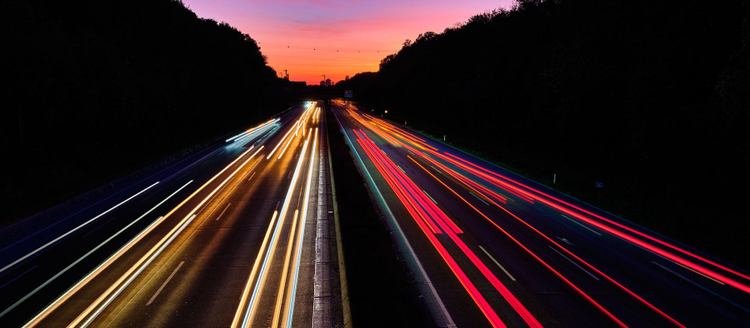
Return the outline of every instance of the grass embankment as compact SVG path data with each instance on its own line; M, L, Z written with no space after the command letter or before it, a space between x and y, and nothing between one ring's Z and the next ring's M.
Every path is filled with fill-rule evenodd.
M355 327L417 327L430 326L431 321L418 301L418 292L412 283L413 279L405 264L400 258L384 221L374 206L363 179L354 164L354 160L332 113L326 110L334 179L336 186L341 227L352 320Z

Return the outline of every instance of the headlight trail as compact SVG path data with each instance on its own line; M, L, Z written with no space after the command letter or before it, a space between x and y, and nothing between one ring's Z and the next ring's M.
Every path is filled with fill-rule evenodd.
M254 289L250 299L248 307L243 321L241 326L246 327L252 323L258 304L257 300L262 292L267 276L268 267L267 265L269 261L273 257L278 239L277 238L283 225L297 180L299 176L301 166L304 159L309 141L309 136L304 144L291 182L279 216L279 222L276 226L271 240L270 245L266 251Z
M306 224L306 220L308 208L310 189L315 161L315 154L317 150L317 145L318 129L316 126L315 134L310 161L303 205L300 230L296 250L296 259L293 267L292 274L293 278L291 283L287 292L286 307L284 313L283 327L291 327L293 317L298 280L302 249Z
M205 203L246 164L264 148L262 146L232 173L193 209L166 235L144 255L123 275L101 295L68 326L70 327L75 326L82 322L92 311L102 305L108 297L107 303L111 302L111 296L120 284L127 280L127 277L138 269L151 255L159 250L161 246L165 243L189 220L191 220L191 216ZM195 195L212 182L252 150L254 149L250 148L227 166L203 185L180 204L167 214L164 218L165 219ZM107 266L113 262L134 244L130 244L129 247L108 262Z
M57 242L99 218L114 210L124 204L155 186L155 185L159 184L159 180L151 185L114 206L96 216L92 218L80 225L72 229L60 236L28 253L20 258L9 264L0 269L0 273L41 251L51 245Z
M635 293L610 277L606 275L565 248L561 246L556 242L499 204L493 202L493 205L510 215L535 232L590 269L601 275L617 287L678 327L684 327L681 323ZM580 216L571 210L565 208L543 198L537 197L530 193L504 183L497 183L497 181L488 181L505 190L513 189L513 195L520 196L532 202L535 200L545 204L572 216ZM405 144L395 141L398 144L455 177L465 185L468 186L472 185L476 187L476 183L464 177L418 150L411 147ZM584 221L608 232L658 254L658 255L664 255L649 244L639 243L639 240L619 232L592 220ZM472 174L480 172L435 151L426 150L430 153ZM488 174L474 174L482 178L487 178ZM382 131L378 132L378 129L370 125L377 134L386 132Z
M15 304L0 314L0 317L11 310L21 302L34 294L78 263L90 255L139 221L194 181L191 180L171 194L166 198L127 225L81 257L77 260L69 265L37 288ZM47 307L25 324L24 327L34 326L44 319L48 313L55 310L59 305L65 301L78 290L81 285L88 281L88 277L95 273L103 264L109 262L106 260L101 264L90 272L81 280L70 288L60 296ZM136 240L153 225L161 222L161 218L155 221L135 237L130 240ZM128 243L120 249L127 247Z

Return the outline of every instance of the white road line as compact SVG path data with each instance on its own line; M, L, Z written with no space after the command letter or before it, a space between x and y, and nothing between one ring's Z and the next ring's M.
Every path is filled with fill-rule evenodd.
M427 297L433 299L439 309L428 306L433 315L435 320L440 327L456 327L456 326L430 279L427 275L420 260L418 258L391 210L380 191L360 155L354 146L346 131L340 121L335 111L333 112L341 129L341 133L345 136L350 148L356 156L361 168L366 174L368 183L379 197L381 206L384 208L387 215L398 234L406 249L405 254L412 257L417 267L418 273L414 272L423 278L423 284L429 287L429 294L425 293Z
M431 165L430 165L437 173L442 174L442 172L438 169L435 167Z
M434 198L433 198L423 189L422 188L423 193L435 204L437 205L437 203Z
M149 306L155 299L167 284L181 267L184 263L184 261L182 261L161 286L147 303L146 306Z
M66 237L72 233L78 230L99 218L104 215L110 212L146 191L159 183L159 180L153 184L116 205L105 211L95 217L72 229L66 233L60 236L49 242L11 263L0 269L0 273L4 271L22 261L37 253L49 246Z
M599 281L600 279L585 269L557 250L551 246L548 247L566 259L580 269L596 280Z
M265 254L254 289L253 289L245 315L241 325L243 328L252 325L253 318L258 306L257 300L260 296L267 275L267 267L269 260L273 255L281 228L283 226L285 219L296 184L304 158L301 157L298 161L291 181L279 216L279 220L275 228L268 247ZM302 151L303 157L306 152L309 140L309 138L304 143Z
M192 182L194 182L191 180L176 191L149 210L138 218L107 239L59 272L36 288L4 311L0 315L1 317L46 286L61 275L93 253L127 229L154 210ZM112 255L80 281L79 283L84 281L94 272L95 272L114 255ZM63 298L67 293L67 291L50 305L57 303L58 300ZM157 219L143 232L161 220ZM77 283L68 290L74 290L78 285ZM126 248L129 243L124 245L121 249ZM140 234L132 239L138 238ZM34 322L33 318L30 322ZM44 312L43 310L40 314Z
M657 253L651 253L661 258L674 264L682 267L693 272L713 281L719 284L724 285L725 285L725 283L707 275L700 272L684 265L668 258ZM642 247L641 248L647 251L650 251Z
M651 261L651 263L656 265L668 272L669 272L682 279L694 285L715 296L720 298L725 301L750 314L750 310L720 295L701 285L681 275L670 269L665 267L657 262Z
M253 172L253 173L247 181L250 181L254 176L257 172Z
M217 220L218 221L223 215L226 211L231 205L231 203L229 203L221 213L215 220Z
M116 297L120 295L125 288L151 263L181 232L184 228L188 226L197 215L193 214L163 245L155 252L151 256L136 272L132 275L113 293L109 297L103 304L99 306L97 310L80 326L82 327L88 327L91 323Z
M480 197L472 192L469 193L474 196L474 197L478 199L483 203L484 203L484 204L489 206L489 204Z
M586 229L599 236L602 236L602 234L598 232L571 218L565 215L560 214L562 215L561 216L578 225Z
M304 241L306 222L312 177L315 161L315 154L317 145L318 130L316 126L315 132L315 136L313 145L311 149L310 165L308 171L302 214L300 221L301 224L298 241L296 248L297 251L296 258L293 270L293 283L289 286L292 292L288 294L288 300L284 315L286 323L284 327L292 327L292 323L295 304L296 294L298 283L300 265L302 252L302 248Z
M494 262L497 266L501 268L501 269L512 281L516 281L516 279L501 265L499 263L496 259L492 256L481 246L478 247Z

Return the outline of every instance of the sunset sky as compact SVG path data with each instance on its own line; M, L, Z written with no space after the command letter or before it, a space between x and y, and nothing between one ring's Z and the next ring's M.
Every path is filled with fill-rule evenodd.
M507 8L512 4L512 0L466 0L460 1L428 0L388 0L374 1L352 0L305 0L299 1L277 0L183 0L184 4L201 17L214 19L219 22L224 21L248 34L259 43L261 50L268 58L269 65L281 74L286 68L292 81L305 81L309 84L317 84L323 79L323 75L335 82L360 72L376 71L382 58L399 50L405 39L415 40L419 33L428 31L441 32L446 28L465 21L473 15L500 7Z

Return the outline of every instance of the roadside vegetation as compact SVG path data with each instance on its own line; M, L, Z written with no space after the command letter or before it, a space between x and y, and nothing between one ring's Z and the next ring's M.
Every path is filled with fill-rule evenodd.
M268 65L256 42L249 36L226 24L199 18L178 0L91 1L8 0L0 4L0 28L3 36L2 67L0 95L0 147L4 157L0 188L3 207L1 227L95 188L176 152L190 152L227 134L252 125L286 108L294 99L284 97L284 83Z
M634 1L522 0L509 9L479 14L441 32L424 32L414 40L406 40L401 50L383 59L378 72L360 74L337 84L338 91L351 90L365 110L414 128L451 143L637 223L746 268L750 268L750 221L744 208L750 174L747 131L750 121L750 1Z

